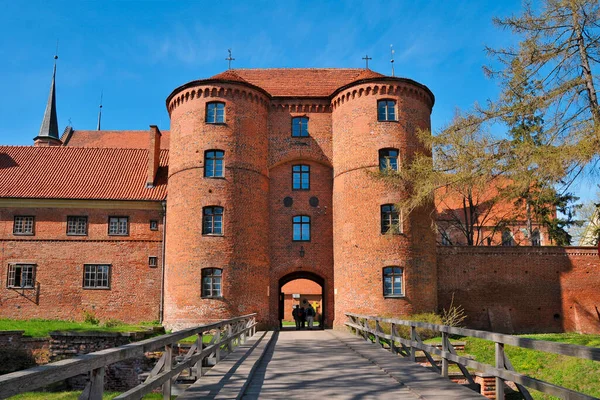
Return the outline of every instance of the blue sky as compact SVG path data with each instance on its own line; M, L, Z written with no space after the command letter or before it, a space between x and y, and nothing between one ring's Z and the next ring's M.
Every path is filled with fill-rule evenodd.
M359 68L365 66L362 58L366 54L373 58L368 65L375 71L390 74L390 44L394 44L396 75L414 79L428 86L437 97L431 121L435 131L448 122L456 108L467 108L477 101L482 102L495 97L498 91L496 83L485 78L481 67L492 62L486 55L484 45L495 47L510 44L514 37L492 25L492 16L507 16L520 10L521 0L471 1L287 1L226 1L218 2L182 1L172 2L10 1L2 0L0 18L0 59L0 89L4 95L0 99L0 144L31 144L39 129L48 94L56 42L58 38L57 107L60 130L70 123L77 129L95 129L100 93L104 92L102 129L147 129L149 124L156 124L162 129L169 129L169 118L165 108L165 99L174 88L188 81L213 75L227 68L227 48L233 49L233 68L302 67L326 67ZM576 191L584 197L590 197L590 192L577 186Z

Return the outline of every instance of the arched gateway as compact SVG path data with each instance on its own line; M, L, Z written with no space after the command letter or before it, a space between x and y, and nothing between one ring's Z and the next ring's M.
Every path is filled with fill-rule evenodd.
M313 282L320 286L321 291L320 296L320 308L318 312L320 315L320 323L317 325L321 328L324 327L326 319L328 315L328 306L326 297L326 288L325 279L314 273L307 271L297 271L286 275L279 279L278 287L279 300L277 313L280 327L282 327L282 322L284 318L285 309L286 307L291 308L292 304L286 304L283 288L288 283L299 280L308 280ZM302 292L302 289L297 291ZM297 293L301 295L304 293Z

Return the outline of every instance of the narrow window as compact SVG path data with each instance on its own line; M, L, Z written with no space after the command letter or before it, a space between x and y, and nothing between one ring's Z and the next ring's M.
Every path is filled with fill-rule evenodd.
M293 118L292 119L292 137L307 137L309 136L308 131L308 117L295 117Z
M157 267L158 262L158 258L155 256L150 256L149 259L149 267L153 268Z
M34 220L35 220L33 216L14 216L13 234L18 235L34 235Z
M221 287L222 277L222 270L215 268L206 268L202 270L202 283L201 296L204 298L215 298L222 297L222 291Z
M150 230L155 231L159 230L158 229L158 220L150 220Z
M447 232L441 232L441 244L444 246L450 246L451 244L451 242L449 236Z
M211 102L207 103L206 110L206 122L212 124L225 123L225 103L219 102Z
M292 190L310 190L310 165L293 165L292 170Z
M224 151L218 150L210 150L205 152L205 177L215 178L216 177L224 177L224 171L223 167L224 157Z
M129 234L128 217L109 217L109 228L108 235L118 235L125 236Z
M379 100L377 104L378 108L378 121L396 121L396 102L393 100Z
M393 234L398 234L402 232L399 213L395 205L393 204L385 204L381 206L381 233L384 234L390 233Z
M293 241L310 241L310 236L311 224L309 216L293 216Z
M35 276L35 269L37 267L33 264L9 264L8 268L7 281L7 288L34 288Z
M514 241L512 232L509 230L504 230L502 233L502 246L514 246Z
M78 235L83 236L87 235L87 226L88 218L85 216L67 216L67 235Z
M541 246L541 235L539 229L536 228L532 233L531 242L532 246Z
M110 289L110 265L85 264L84 267L83 288L90 289Z
M403 268L399 267L385 267L383 270L383 292L384 296L392 297L393 296L403 296Z
M212 206L210 207L203 207L203 235L223 235L223 207Z
M388 149L383 149L379 150L379 167L381 171L391 170L394 171L398 171L398 158L399 150L390 148Z

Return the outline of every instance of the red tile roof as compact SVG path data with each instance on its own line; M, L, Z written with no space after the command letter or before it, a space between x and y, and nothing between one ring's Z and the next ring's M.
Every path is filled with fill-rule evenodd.
M227 70L225 71L220 73L210 78L211 79L220 79L240 82L249 83L241 77L233 70Z
M70 133L65 133L61 138L63 145L73 147L115 148L130 148L147 149L149 141L149 130L125 130L121 131L97 130L75 130ZM170 131L161 131L161 149L169 149Z
M156 186L152 188L145 188L148 159L148 152L144 149L123 149L60 147L0 146L0 198L88 199L129 200L146 200L157 201L165 199L167 194L167 180L168 150L162 150L160 154L160 164L156 180Z
M271 95L277 97L326 97L330 95L337 89L352 82L362 79L385 76L369 70L360 69L317 68L275 68L271 69L237 69L233 70L236 76L267 91ZM209 79L228 79L221 76L226 73L221 73ZM225 71L230 73L233 71Z

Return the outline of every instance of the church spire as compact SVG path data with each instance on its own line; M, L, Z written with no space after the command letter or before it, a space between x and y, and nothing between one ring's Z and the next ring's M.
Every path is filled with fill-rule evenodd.
M34 138L34 145L60 145L61 143L58 131L58 125L56 109L55 80L56 74L56 61L59 57L55 54L54 59L54 66L49 95L43 119L38 136Z

